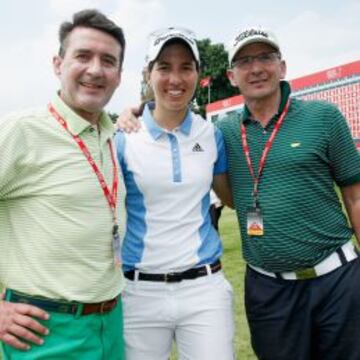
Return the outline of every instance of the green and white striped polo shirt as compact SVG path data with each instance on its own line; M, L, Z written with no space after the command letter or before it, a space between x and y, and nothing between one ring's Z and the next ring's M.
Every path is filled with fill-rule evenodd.
M73 300L83 302L96 302L112 298L121 292L124 284L122 272L114 267L111 242L113 221L111 211L95 174L85 157L73 139L49 113L46 108L42 110L11 114L0 119L0 143L1 155L0 178L0 283L7 287L30 294L39 295L57 299ZM68 123L70 130L81 137L86 144L109 185L112 186L113 168L107 140L113 136L113 124L104 112L99 123L100 134L85 120L72 111L60 98L56 97L52 103L57 111ZM120 219L125 219L123 203L124 193L124 186L121 176L119 189Z
M292 99L289 111L268 155L259 186L259 200L264 218L264 236L248 236L246 229L246 216L247 208L253 205L253 183L243 151L240 133L240 123L244 122L247 132L247 138L255 173L265 144L269 137L290 93L290 88L287 82L281 82L282 99L278 114L273 118L264 130L258 121L251 120L247 108L239 115L232 115L217 124L223 132L227 151L233 195L241 232L244 259L251 264L272 272L294 271L314 266L350 239L353 233L342 210L338 197L334 189L334 182L341 186L350 185L360 181L360 159L353 142L346 120L335 106L324 102Z

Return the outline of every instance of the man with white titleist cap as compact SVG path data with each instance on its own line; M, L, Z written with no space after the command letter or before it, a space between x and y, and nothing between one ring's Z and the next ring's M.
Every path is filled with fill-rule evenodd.
M240 225L243 255L248 264L245 282L245 302L253 348L259 359L268 360L360 360L360 261L355 243L360 240L360 159L353 142L346 120L334 105L318 101L305 101L292 98L289 83L283 80L286 73L286 65L281 55L279 43L271 32L256 27L238 33L230 45L229 52L230 69L228 75L232 85L239 88L246 102L242 114L233 114L218 123L225 140L234 203ZM339 186L344 204L350 221L349 225L334 187L334 182Z
M220 239L212 225L209 212L210 202L210 190L212 185L224 203L231 205L232 201L227 181L227 166L222 134L213 125L192 112L189 107L198 81L200 60L195 37L191 31L181 28L168 28L154 32L150 38L150 47L146 61L148 82L153 90L155 101L147 104L142 115L143 125L139 132L128 134L119 132L116 136L117 152L124 176L127 193L126 204L128 216L127 228L122 248L122 256L127 284L123 297L126 360L168 360L175 339L180 359L233 360L233 333L232 289L221 270L220 256L223 252Z

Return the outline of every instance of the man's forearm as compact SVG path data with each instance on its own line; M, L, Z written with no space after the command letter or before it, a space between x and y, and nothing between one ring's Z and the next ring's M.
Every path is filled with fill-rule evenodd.
M341 189L342 195L347 212L351 225L353 229L359 245L360 245L360 183L355 184Z

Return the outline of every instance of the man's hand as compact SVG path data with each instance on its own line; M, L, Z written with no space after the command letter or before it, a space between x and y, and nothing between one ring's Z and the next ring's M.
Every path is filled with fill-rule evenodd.
M38 335L46 335L49 333L48 329L32 318L36 318L46 320L50 317L46 312L39 308L28 304L12 303L5 301L0 301L0 340L9 345L20 350L29 350L31 346L23 341L25 341L40 345L45 341Z
M117 128L127 133L136 132L141 128L141 123L138 119L137 117L141 115L142 111L140 113L140 108L126 108L125 110L121 112L117 120L116 125Z

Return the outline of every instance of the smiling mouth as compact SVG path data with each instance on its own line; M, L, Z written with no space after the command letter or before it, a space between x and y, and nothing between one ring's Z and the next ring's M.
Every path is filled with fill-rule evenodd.
M250 81L249 83L252 85L258 85L266 83L267 80L265 79L257 79L259 80Z
M168 90L167 93L169 95L172 97L181 97L184 93L184 91L180 90Z
M92 83L84 82L80 82L80 85L89 89L95 89L95 90L104 88L104 86L102 85Z

